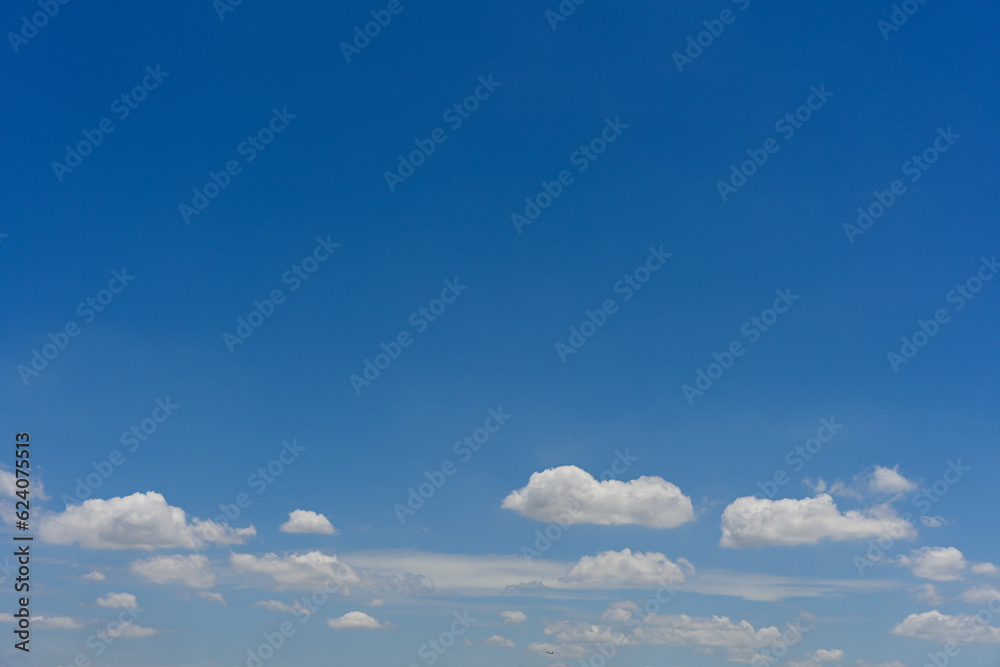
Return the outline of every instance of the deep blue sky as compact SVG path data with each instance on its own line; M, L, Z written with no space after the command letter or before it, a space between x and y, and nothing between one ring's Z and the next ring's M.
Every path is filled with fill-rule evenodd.
M566 532L543 557L559 575L587 556L627 549L689 560L705 582L728 571L746 584L774 574L841 583L839 590L768 602L712 591L690 574L671 613L778 627L806 612L815 628L788 653L809 666L836 649L843 664L921 666L942 642L889 632L908 616L935 610L954 619L981 609L960 595L998 582L968 566L952 579L927 578L901 560L858 575L851 558L866 551L866 539L822 538L816 545L719 547L722 510L782 469L791 475L776 497L806 500L840 480L838 510L905 514L914 494L868 495L878 469L895 469L910 491L934 483L957 458L972 468L933 509L943 526L924 526L886 557L896 559L922 547L956 548L971 564L998 560L995 515L998 283L990 282L958 311L947 295L997 253L997 8L989 2L927 3L885 40L877 21L890 18L892 3L697 2L685 5L584 3L553 31L545 15L557 2L481 5L401 1L402 11L348 64L339 45L386 3L268 3L246 0L221 20L209 0L163 4L70 2L16 52L1 54L4 140L0 253L5 267L2 404L4 432L31 431L34 472L49 497L32 505L35 525L58 524L77 483L118 448L127 459L91 496L106 501L154 491L192 518L211 519L244 491L254 500L232 524L257 530L241 544L210 544L201 550L218 576L212 587L142 577L130 565L153 556L192 556L191 548L90 548L79 540L35 540L33 614L67 619L59 629L36 623L30 663L3 642L6 664L68 664L119 611L94 602L111 592L129 592L147 612L134 623L158 634L117 640L100 659L107 665L243 665L247 649L289 616L251 607L260 600L290 601L309 592L245 577L231 567L230 554L333 554L359 571L428 576L435 559L519 555L546 524L500 504L537 472L573 465L598 477L626 447L637 459L620 479L663 478L692 500L694 517L677 528L581 524ZM609 604L651 595L641 584L504 595L491 581L386 593L378 608L360 587L329 602L267 665L427 664L416 651L464 609L481 619L438 664L578 665L575 644L544 632L569 619L598 624ZM639 644L621 647L622 664L721 665L735 656L713 644ZM402 527L392 509L447 458L457 464L456 474ZM286 299L249 339L230 353L222 337L276 288ZM871 228L850 243L843 227L897 178L907 189ZM448 138L392 193L383 175L438 127ZM242 171L188 224L177 209L232 159ZM404 330L414 341L358 396L349 379ZM773 137L781 147L724 203L716 183ZM735 340L747 350L705 393L689 402L682 390ZM60 183L51 166L105 118L115 129ZM887 357L941 308L951 320L896 373ZM553 204L519 233L510 219L565 169L574 177ZM672 55L727 8L736 19L680 73ZM294 438L307 450L258 496L246 480ZM609 298L618 309L564 364L555 347ZM783 458L833 416L845 429L795 473ZM451 447L501 407L512 418L466 462ZM167 397L180 407L130 454L119 439ZM123 269L136 277L91 323L77 307ZM237 147L272 119L273 108L296 116L251 163ZM627 302L614 286L661 247L672 257ZM37 376L18 369L72 320L81 330ZM754 342L740 330L787 289L800 299ZM295 291L282 277L316 249L318 236L340 247ZM605 129L607 118L628 126L582 173L570 156ZM790 139L774 127L822 86L833 94ZM941 127L960 137L913 183L903 164L933 145ZM480 76L501 83L456 130L441 115L476 91ZM277 528L298 509L324 514L338 534L289 534ZM421 333L410 317L440 295L447 279L468 287ZM122 120L111 105L157 67L169 74ZM322 623L359 610L394 628L347 632ZM18 30L39 5L19 0L0 10L4 33ZM998 636L962 649L963 664L996 664ZM503 625L500 610L523 610L527 622ZM511 585L550 576L511 572ZM16 611L6 582L0 612ZM560 644L555 659L531 644ZM495 634L516 646L483 646ZM219 592L228 606L197 596ZM0 468L10 472L12 443Z

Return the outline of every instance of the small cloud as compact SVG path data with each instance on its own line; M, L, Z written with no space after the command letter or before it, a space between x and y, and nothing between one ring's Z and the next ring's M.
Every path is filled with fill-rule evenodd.
M135 638L149 637L160 634L151 628L136 625L130 621L119 624L112 623L107 629L97 633L97 637L104 639ZM117 625L117 627L112 627L113 625Z
M513 624L522 623L527 621L527 616L521 611L502 611L501 616L504 620L504 624Z
M995 601L1000 602L1000 588L993 586L975 586L964 591L960 596L963 601L973 604L988 604Z
M367 604L367 606L375 607L379 607L385 604L384 600L377 598L370 600Z
M973 563L970 567L970 572L979 575L995 575L1000 573L1000 569L998 569L996 565L988 562L979 562L977 563Z
M87 574L83 575L82 574L82 578L87 580L94 581L102 581L106 579L106 576L98 570L95 570Z
M301 534L304 533L314 533L335 535L337 531L328 519L322 514L306 510L295 510L289 514L289 519L278 528L281 532Z
M868 487L870 492L874 494L895 495L904 493L916 490L918 487L916 483L907 479L898 472L898 465L892 468L888 468L876 465L874 471L872 472Z
M222 594L218 593L213 593L209 592L199 591L199 596L203 599L220 604L223 608L228 608L228 605Z
M326 623L331 629L338 630L351 630L362 629L366 630L391 628L391 625L379 623L376 619L363 612L357 611L353 611L347 613L340 617L335 619L327 619Z
M916 590L917 599L930 605L940 605L944 600L943 596L939 593L934 585L930 583L926 583L921 587Z
M497 647L515 647L515 642L500 635L494 635L483 641L484 646Z
M97 604L102 607L111 608L137 608L137 601L135 596L131 594L122 592L124 593L109 593L105 596L96 600Z
M920 518L921 522L924 526L932 528L936 528L946 524L946 522L943 517L937 516L921 516Z
M968 563L961 551L954 547L920 547L922 548L910 550L913 556L900 556L897 561L901 565L909 567L915 577L937 581L954 581L962 579L961 572L967 567Z
M69 617L54 617L36 616L32 622L39 628L51 629L68 630L78 629L84 627L81 623Z
M257 607L265 609L269 611L275 611L293 614L305 614L309 615L314 613L301 605L297 600L292 606L285 603L271 599L273 600L259 601L253 604L253 607Z
M130 567L131 571L154 583L163 584L176 581L189 586L199 588L208 588L213 586L215 582L215 575L210 568L208 558L202 555L193 555L187 556L176 555L156 557L133 562Z

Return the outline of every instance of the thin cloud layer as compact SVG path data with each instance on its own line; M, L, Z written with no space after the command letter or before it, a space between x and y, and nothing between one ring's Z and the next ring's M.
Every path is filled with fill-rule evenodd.
M916 531L911 524L887 507L882 506L864 511L849 511L841 513L829 494L820 494L812 498L771 500L749 496L738 498L725 508L722 517L720 546L735 548L816 544L823 540L842 541L891 536L895 539L915 537Z
M184 510L168 505L162 494L151 492L136 493L129 496L86 500L81 505L69 505L63 512L51 515L43 515L40 520L39 535L44 542L62 545L76 544L89 549L131 549L152 550L164 548L196 549L208 542L219 544L238 544L257 534L254 527L236 529L207 520L195 519L189 524Z
M659 477L643 476L627 482L616 480L599 481L578 466L566 465L532 474L526 486L509 494L502 502L502 507L540 521L568 524L583 524L616 525L633 524L653 528L674 528L695 519L691 501L677 486Z
M133 562L130 567L132 572L141 576L153 583L162 584L177 582L183 585L199 588L208 588L215 585L215 573L211 570L207 556L201 555L174 555L172 556L161 556Z

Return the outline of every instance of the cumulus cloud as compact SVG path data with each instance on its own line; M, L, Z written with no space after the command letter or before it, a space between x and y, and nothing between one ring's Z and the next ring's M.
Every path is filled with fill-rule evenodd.
M947 643L1000 643L1000 628L984 624L977 616L969 614L953 615L942 614L937 609L922 613L910 615L891 630L890 634Z
M722 517L722 535L720 546L733 548L814 544L826 539L837 541L864 539L886 535L899 539L903 537L912 538L917 534L912 525L886 506L880 506L863 511L840 512L829 494L820 494L812 498L771 500L750 496L738 498L725 508Z
M968 564L962 552L955 547L920 547L922 548L910 550L913 556L902 556L898 557L898 563L911 569L914 576L935 581L954 581L962 579L961 574Z
M102 573L96 570L95 570L87 574L81 576L83 577L81 578L93 581L102 581L106 579L106 576Z
M594 556L585 556L562 578L562 582L599 587L654 587L662 584L669 585L684 582L684 573L679 565L669 560L664 554L655 552L634 552L626 548L619 552L611 551L602 552ZM690 564L686 559L677 559L692 571Z
M1000 573L1000 569L992 563L986 562L978 562L972 564L970 567L970 572L979 575L995 575Z
M215 574L210 568L208 559L203 555L175 555L155 557L134 562L129 566L133 572L154 583L163 584L175 581L188 586L199 588L208 588L214 586L215 580Z
M516 646L513 641L497 634L496 634L483 641L484 646L497 647L512 647Z
M237 529L217 524L210 520L195 519L189 524L184 510L168 505L162 494L151 492L136 493L129 496L86 500L81 505L68 505L64 512L41 516L38 535L45 542L64 545L78 543L81 547L93 549L134 549L153 550L161 548L199 548L206 542L225 544L241 543L257 533L253 527Z
M17 491L23 490L23 487L18 487L16 483L17 478L16 473L3 467L0 467L0 498L18 498ZM43 500L49 498L45 494L41 482L36 478L32 476L31 483L31 494L38 499Z
M292 614L303 614L310 615L314 612L305 607L297 600L291 605L272 599L273 600L259 601L253 604L253 607L259 607L271 611L275 611Z
M296 589L301 590L314 589L327 585L358 583L362 580L357 572L348 565L339 561L336 555L325 555L317 550L303 554L292 554L283 558L273 553L268 553L260 557L248 554L230 554L230 566L238 573L261 575L273 581L278 589Z
M122 592L124 593L109 593L96 601L99 606L109 608L137 608L137 601L135 596L131 594Z
M964 591L960 596L963 601L973 604L988 604L994 601L1000 601L1000 588L993 586L974 586Z
M907 479L898 472L898 465L891 468L884 467L876 465L874 470L871 475L868 486L870 493L877 494L895 495L905 493L916 490L919 486L914 482Z
M306 510L295 510L289 514L289 519L279 527L280 531L288 533L302 533L337 534L336 530L329 520L322 514Z
M917 599L929 605L940 605L944 600L943 596L939 593L937 589L933 584L927 583L916 590Z
M501 616L504 620L504 624L514 624L527 622L527 615L520 611L502 611Z
M837 664L841 663L844 658L844 652L840 649L826 650L828 649L820 649L809 654L792 659L787 662L787 667L823 667L824 665Z
M387 624L382 624L374 618L363 612L359 611L353 611L347 613L340 617L335 619L331 618L326 620L327 626L334 630L381 629L392 627Z
M222 594L209 592L200 591L199 596L203 599L220 604L223 608L228 608L228 605Z
M103 639L136 638L149 637L160 633L150 628L137 625L129 621L119 624L115 624L102 631L98 632L97 636Z
M566 465L532 474L526 486L509 494L502 502L502 507L540 521L560 523L564 525L585 523L607 525L635 524L653 528L673 528L693 520L694 516L691 500L675 485L659 477L643 476L627 482L617 480L599 481L578 466Z

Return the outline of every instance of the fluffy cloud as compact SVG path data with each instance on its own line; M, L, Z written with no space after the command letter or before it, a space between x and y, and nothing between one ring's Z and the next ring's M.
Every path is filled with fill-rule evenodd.
M1000 573L1000 569L992 563L986 562L980 562L974 563L970 566L970 572L979 575L995 575Z
M220 604L223 608L228 608L228 605L222 594L218 593L204 592L200 590L199 595L202 599Z
M24 489L17 487L16 482L16 473L0 466L0 498L17 498L16 491ZM31 481L31 494L35 497L43 500L49 498L45 494L41 483L38 479L33 477Z
M914 482L907 479L898 472L898 465L890 469L880 466L876 466L869 481L869 491L874 494L896 495L916 490L919 486Z
M497 634L488 638L483 642L484 646L497 647L512 647L516 646L513 641Z
M994 626L986 625L974 615L965 614L959 615L944 615L936 609L918 614L911 614L891 630L890 634L947 643L1000 643L1000 628Z
M267 610L293 614L303 614L310 615L314 613L297 601L290 605L273 599L265 601L259 601L253 604L253 607L259 607Z
M828 650L824 649L820 649L812 653L790 660L786 663L788 667L822 667L823 665L838 664L842 662L844 658L844 652L840 649Z
M208 559L203 555L193 555L187 556L176 555L156 557L134 562L130 566L132 571L154 583L163 584L176 581L188 586L199 588L208 588L213 586L215 582L215 575L210 568Z
M353 611L347 613L340 617L335 619L327 619L326 623L331 629L340 630L371 629L382 629L391 627L390 625L379 623L376 619L361 611Z
M725 508L722 517L722 536L719 545L733 548L814 544L824 539L839 541L861 539L888 535L896 539L915 536L916 532L912 525L884 505L864 511L849 511L841 513L829 494L820 494L812 498L771 500L750 496L738 498Z
M966 602L973 604L988 604L994 601L1000 601L1000 589L995 586L976 586L965 590L961 595L961 599Z
M504 620L504 624L514 624L527 622L527 615L520 611L502 611L501 616Z
M684 582L684 575L680 566L668 559L664 554L655 552L633 552L627 548L619 552L611 551L602 552L595 556L585 556L561 579L567 583L592 586L621 587L654 587L658 585L669 585ZM684 559L678 559L692 571L690 563Z
M259 574L271 579L278 589L293 589L304 590L320 588L325 585L353 583L360 583L361 579L357 572L348 565L339 561L335 555L328 556L318 551L302 554L297 554L281 557L273 553L268 553L260 558L249 554L230 554L230 565L237 572L247 574Z
M322 514L306 510L295 510L289 514L289 519L278 528L283 532L290 533L303 533L336 534L337 531L327 518Z
M968 563L961 551L953 547L920 547L922 548L910 550L913 556L900 556L898 560L899 564L909 567L915 577L937 581L955 581L961 579L961 573L967 567Z
M106 578L104 574L96 570L82 576L83 579L94 581L102 581Z
M160 633L150 628L136 625L130 621L122 623L116 627L109 626L106 630L98 632L97 636L103 639L136 638L149 637Z
M599 481L579 467L567 465L532 474L526 487L512 492L503 500L502 507L541 521L565 524L578 524L585 523L607 525L635 524L653 528L674 528L695 518L691 501L677 486L658 477L643 476L627 482L617 480Z
M109 593L105 596L97 599L97 604L102 607L111 608L137 608L137 601L135 596L131 594L122 592L124 593Z
M193 523L188 523L185 512L181 508L169 506L161 493L149 492L107 499L89 499L78 505L68 505L64 512L43 516L40 521L39 537L49 543L66 545L76 543L85 548L96 549L133 549L154 550L160 548L199 548L206 542L225 544L240 543L257 533L253 527L237 529L217 524L210 520L193 519Z

